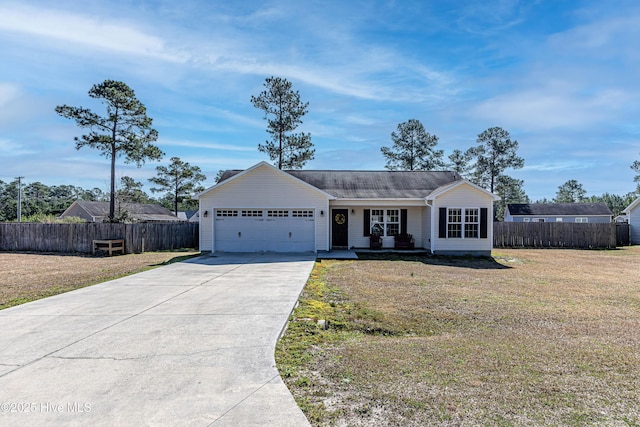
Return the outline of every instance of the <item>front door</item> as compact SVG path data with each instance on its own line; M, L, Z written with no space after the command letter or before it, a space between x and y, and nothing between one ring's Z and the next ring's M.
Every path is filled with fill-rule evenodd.
M332 247L348 247L348 209L332 209Z

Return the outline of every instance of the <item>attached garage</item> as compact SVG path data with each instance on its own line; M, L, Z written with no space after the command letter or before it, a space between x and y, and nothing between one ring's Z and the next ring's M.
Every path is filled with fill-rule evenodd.
M279 252L298 252L315 251L315 213L313 209L270 209L262 208L230 209L216 209L214 216L214 247L221 252L260 252L264 251Z

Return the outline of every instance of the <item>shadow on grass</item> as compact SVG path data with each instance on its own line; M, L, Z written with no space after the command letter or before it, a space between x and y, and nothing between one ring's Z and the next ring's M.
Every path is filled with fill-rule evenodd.
M164 266L179 262L185 261L190 259L200 257L201 253L197 252L199 253L173 257L166 261L159 263L154 264L150 264L150 266L155 267Z
M385 253L358 253L358 260L375 260L420 262L424 264L430 265L447 266L460 268L483 269L511 269L512 267L501 264L491 257L459 256L441 256L428 254L420 255Z

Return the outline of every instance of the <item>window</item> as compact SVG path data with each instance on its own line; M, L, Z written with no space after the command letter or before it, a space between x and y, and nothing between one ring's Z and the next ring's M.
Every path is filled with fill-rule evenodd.
M370 209L370 228L371 234L376 234L382 236L394 236L400 233L400 209Z
M470 209L465 209L464 234L464 238L479 238L479 226L480 222L479 217L479 208L472 208Z
M291 216L294 217L298 217L313 218L314 216L314 211L312 210L293 210Z
M267 216L270 217L288 217L288 211L286 210L268 210L267 212Z
M523 217L523 222L527 223L530 222L530 218L526 217L524 219Z
M575 217L575 222L578 223L588 223L588 218L586 217L577 217L576 219Z
M380 209L372 209L370 214L371 234L384 235L384 210Z
M447 238L462 238L462 209L458 208L451 208L448 210L447 223Z
M556 220L556 222L563 222L563 218L559 217L557 217Z
M394 236L399 234L400 226L400 218L398 209L386 209L386 236Z
M263 216L263 212L260 210L242 210L242 217L261 217Z
M447 208L446 235L447 238L480 238L480 208Z
M217 210L216 212L216 216L219 217L237 217L238 215L238 211L236 210Z

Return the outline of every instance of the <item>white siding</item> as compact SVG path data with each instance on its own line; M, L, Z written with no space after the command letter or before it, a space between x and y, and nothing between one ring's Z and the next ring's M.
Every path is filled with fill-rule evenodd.
M452 252L467 253L473 253L477 252L490 253L492 249L493 235L493 204L491 196L476 189L470 185L466 184L462 184L437 197L433 204L434 228L432 231L433 239L433 249L435 253L448 253ZM478 238L439 238L438 227L439 223L438 218L440 207L453 208L488 208L487 228L488 236L486 239Z
M328 198L321 193L289 176L266 165L262 165L200 196L200 212L208 211L207 217L201 214L200 231L200 251L215 251L214 245L213 226L215 209L226 208L258 208L311 209L315 210L316 228L315 232L316 244L316 250L328 250Z
M370 236L364 236L364 209L388 208L407 209L407 233L412 234L415 241L415 247L420 248L425 247L423 219L425 211L427 207L413 206L402 206L398 201L385 203L372 202L365 207L360 206L354 207L340 206L349 209L349 247L364 248L368 248L370 243ZM383 248L394 248L394 237L383 237ZM354 213L351 212L353 208Z
M630 244L640 244L640 204L638 204L629 212L628 216L630 227Z

